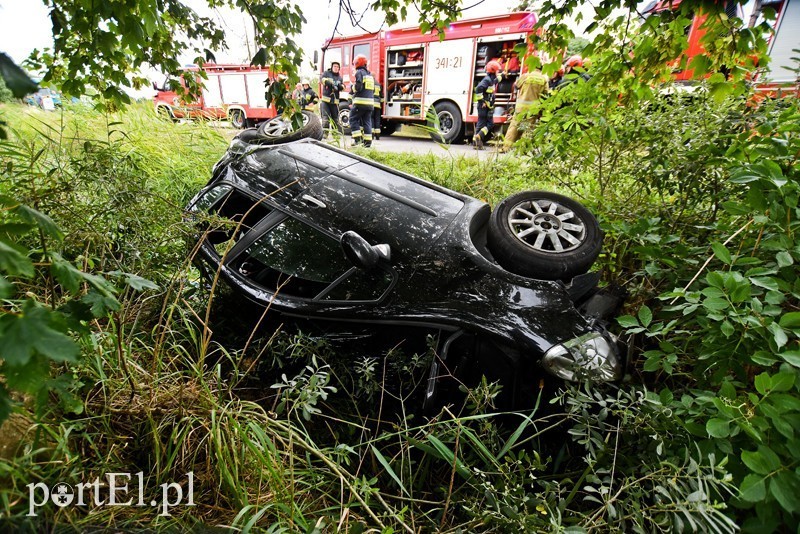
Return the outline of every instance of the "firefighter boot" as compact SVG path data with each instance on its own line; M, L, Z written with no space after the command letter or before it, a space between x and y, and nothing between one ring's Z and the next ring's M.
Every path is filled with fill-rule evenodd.
M477 150L483 150L484 146L483 140L482 139L480 135L476 135L473 140L474 144L474 149Z

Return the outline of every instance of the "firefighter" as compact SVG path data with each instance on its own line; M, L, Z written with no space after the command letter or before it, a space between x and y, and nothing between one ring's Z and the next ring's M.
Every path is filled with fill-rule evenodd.
M542 73L538 68L530 72L525 71L515 83L517 90L517 97L515 105L515 111L504 140L503 151L508 151L520 136L519 126L520 118L526 112L530 111L533 106L538 102L541 96L548 88L548 77Z
M372 118L372 132L374 140L379 140L381 132L381 121L383 98L383 93L382 88L378 82L375 82L374 91L374 108Z
M356 67L355 80L351 89L353 97L350 113L350 127L353 144L358 145L362 143L366 147L370 147L372 142L372 118L374 107L374 93L375 83L373 77L367 68L367 57L360 54L354 59L354 66Z
M563 67L563 75L555 86L556 89L562 88L576 81L578 79L574 77L567 77L567 74L574 73L578 74L584 81L588 81L590 77L583 69L584 64L583 59L580 55L573 55L566 60Z
M496 86L499 81L498 73L501 69L501 65L496 61L492 60L487 63L485 69L486 75L481 81L476 88L473 100L477 105L478 121L476 127L476 132L473 139L475 149L481 150L491 134L493 123L493 115L494 95Z
M308 110L312 109L314 104L318 102L318 97L315 91L311 88L308 80L303 80L301 89L300 94L298 100L302 108Z
M330 69L324 72L321 79L322 87L322 93L320 107L320 113L324 128L332 127L338 130L339 126L338 111L340 91L344 90L344 85L342 77L340 74L340 63L333 61L331 65Z

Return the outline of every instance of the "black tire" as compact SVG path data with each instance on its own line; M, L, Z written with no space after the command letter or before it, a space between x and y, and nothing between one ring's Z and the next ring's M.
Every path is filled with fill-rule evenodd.
M381 125L381 135L389 136L397 132L401 125L395 122L389 122L384 120Z
M589 270L599 254L603 239L603 234L595 217L577 201L554 193L538 191L526 191L510 196L499 203L492 212L488 229L488 247L500 265L509 271L527 277L551 280L568 280Z
M305 138L311 138L319 140L323 139L323 130L321 121L318 115L310 111L302 111L303 119L303 126L298 129L294 129L291 120L280 116L271 119L261 123L256 130L256 135L247 135L247 141L255 144L268 145L286 143ZM248 130L236 137L244 138L243 134L251 131Z
M171 109L166 106L161 105L156 108L156 112L157 116L166 120L169 120L173 122L178 122L178 119L174 115Z
M229 121L232 127L239 129L244 129L247 124L247 120L243 111L238 109L232 109L229 114Z
M340 127L340 131L345 135L351 135L350 124L350 104L346 102L340 102L338 109L338 118Z
M438 121L429 120L428 125L431 137L434 141L442 143L451 144L460 140L463 136L463 122L459 108L454 104L450 102L439 102L434 105L435 111Z

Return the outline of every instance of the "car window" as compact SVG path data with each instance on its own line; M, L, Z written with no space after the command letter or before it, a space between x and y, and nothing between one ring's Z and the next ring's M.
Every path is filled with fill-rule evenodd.
M244 251L237 266L238 272L269 289L284 295L312 298L324 290L353 266L345 258L338 241L295 219L288 218L258 239Z
M231 248L257 224L273 211L263 202L258 202L249 196L227 184L220 184L208 190L192 207L193 211L204 211L213 216L199 221L197 227L205 233L206 238L213 246L219 256L225 256Z
M388 272L379 269L377 270L365 271L358 269L353 269L352 273L345 279L333 287L322 299L326 301L372 301L379 300L390 286L393 280L392 275Z
M324 55L323 64L325 69L328 69L333 62L337 62L342 66L342 51L341 47L336 47L325 50Z
M353 46L353 61L355 57L361 54L365 56L369 61L370 57L370 44L359 44Z

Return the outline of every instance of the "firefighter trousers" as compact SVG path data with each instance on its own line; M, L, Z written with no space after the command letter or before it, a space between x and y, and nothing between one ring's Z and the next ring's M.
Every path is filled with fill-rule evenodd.
M363 139L364 146L370 146L372 141L372 122L373 106L359 105L355 105L351 107L350 116L350 126L352 139L354 144L360 144Z
M476 127L474 139L479 139L483 144L489 137L493 127L493 112L492 108L482 102L478 102L478 120Z
M380 108L374 108L372 119L372 131L374 139L379 139L381 132L381 113L382 113Z
M320 112L324 130L325 129L338 129L340 126L338 116L338 104L333 102L320 102ZM332 121L333 127L331 124Z

